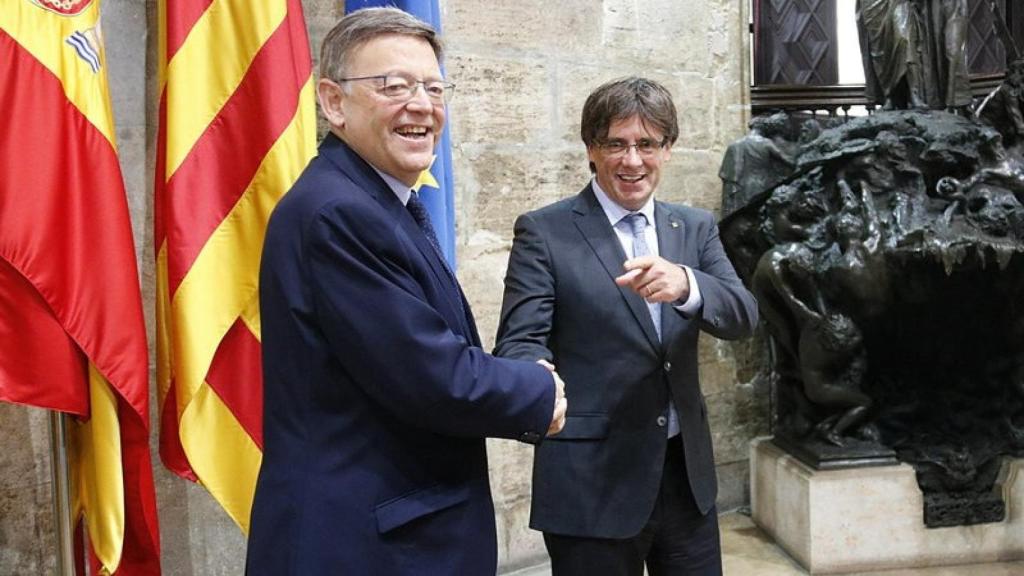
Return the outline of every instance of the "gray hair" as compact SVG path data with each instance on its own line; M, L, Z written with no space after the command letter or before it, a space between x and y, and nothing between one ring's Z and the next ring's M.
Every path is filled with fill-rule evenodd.
M443 51L442 42L435 29L428 24L401 10L390 7L360 9L347 14L328 32L321 45L320 77L335 80L345 77L349 57L352 51L377 37L387 35L400 35L423 39L429 43L438 61L442 61Z
M602 85L589 95L583 107L581 123L581 136L584 143L589 147L598 143L607 137L608 130L613 122L637 115L645 125L655 128L663 134L666 144L671 146L677 140L679 133L676 110L670 93L665 87L655 81L638 77L628 77L611 81Z

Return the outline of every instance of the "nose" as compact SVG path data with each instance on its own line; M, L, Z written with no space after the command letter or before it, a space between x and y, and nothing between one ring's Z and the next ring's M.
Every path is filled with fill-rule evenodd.
M423 83L417 83L413 86L410 98L407 103L407 107L422 110L432 110L434 105L427 94L425 86Z
M643 162L639 152L635 145L631 145L625 150L622 162L629 166L637 166L642 164Z

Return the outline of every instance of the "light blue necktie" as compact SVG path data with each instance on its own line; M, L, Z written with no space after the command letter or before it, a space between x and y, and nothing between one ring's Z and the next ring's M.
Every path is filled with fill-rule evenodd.
M647 217L641 213L626 214L622 219L629 226L633 239L633 257L649 255L650 251L646 239L645 230L647 226ZM659 342L661 339L661 302L646 302ZM673 404L670 399L668 414L667 436L671 438L679 433L678 415Z
M637 257L649 255L650 251L646 241L645 231L647 224L647 219L645 215L641 213L627 214L623 219L628 225L633 237L633 257ZM647 305L659 342L661 339L661 303L646 301Z

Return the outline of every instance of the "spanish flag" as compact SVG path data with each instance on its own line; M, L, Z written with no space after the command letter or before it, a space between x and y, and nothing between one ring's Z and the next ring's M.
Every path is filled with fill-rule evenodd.
M300 0L162 0L159 5L159 126L155 186L155 242L157 249L157 377L161 407L160 451L163 462L173 472L204 485L245 533L248 529L250 510L262 453L262 387L258 298L258 270L267 220L275 204L291 186L315 152L316 123L310 53Z
M104 574L133 575L159 574L159 540L148 436L148 369L146 341L134 245L116 147L99 19L100 0L0 0L0 108L4 116L0 137L0 400L70 413L79 417L71 427L71 466L76 514L84 512L95 569Z

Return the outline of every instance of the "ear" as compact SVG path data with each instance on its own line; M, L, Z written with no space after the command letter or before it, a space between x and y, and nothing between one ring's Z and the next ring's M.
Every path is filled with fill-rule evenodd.
M344 128L345 121L344 108L343 104L346 95L343 89L336 82L322 77L317 84L317 95L323 115L333 129L339 130Z
M662 162L668 162L671 157L672 145L670 144L662 148L661 152L662 158Z

